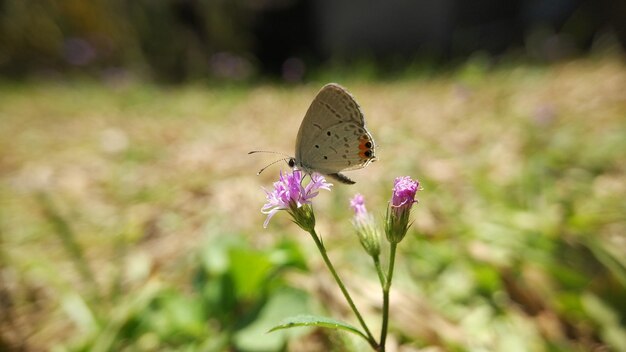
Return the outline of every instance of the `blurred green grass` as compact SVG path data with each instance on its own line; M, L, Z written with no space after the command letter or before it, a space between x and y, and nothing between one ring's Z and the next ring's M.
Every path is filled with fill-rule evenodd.
M362 346L342 335L307 329L264 334L284 316L310 312L352 321L309 239L281 213L266 230L262 228L263 187L269 187L283 164L256 177L255 172L272 158L245 155L251 149L267 149L291 153L300 120L323 81L300 86L206 86L160 87L134 82L114 85L76 82L0 83L0 286L1 294L0 350L16 348L82 351L117 350L290 351L361 350ZM401 245L392 298L391 342L408 351L430 346L441 350L548 351L590 350L601 347L626 351L626 176L626 67L620 58L587 58L549 66L519 64L491 68L475 60L453 71L374 82L347 75L340 80L359 100L378 146L379 161L361 171L349 173L358 183L351 187L340 185L316 199L317 220L328 249L373 326L379 325L380 298L375 275L350 226L348 200L357 191L367 196L369 208L382 218L394 177L402 175L417 177L424 187L409 236Z

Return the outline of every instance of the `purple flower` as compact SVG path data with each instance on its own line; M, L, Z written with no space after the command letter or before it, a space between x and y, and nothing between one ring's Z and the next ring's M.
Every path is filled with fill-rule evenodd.
M387 212L387 218L385 227L387 238L391 243L398 243L402 240L409 228L409 215L413 204L417 202L415 198L416 193L420 188L419 181L413 180L408 176L398 177L395 180L390 207L390 211Z
M360 194L356 194L350 201L350 205L353 210L354 210L355 214L355 218L361 220L367 217L367 211L364 202L364 197Z
M398 177L395 179L392 198L392 206L397 208L402 207L406 207L410 208L412 204L416 202L415 197L416 193L419 188L419 181L415 180L414 182L408 175L403 177Z
M356 214L353 219L353 223L360 241L367 253L374 257L378 257L380 250L379 235L372 217L367 211L365 206L364 197L360 194L356 194L350 201L350 205Z
M300 170L295 170L291 173L280 173L279 181L275 182L272 190L265 190L267 202L262 208L261 212L268 215L263 226L266 228L271 218L280 210L287 210L292 216L297 224L301 226L306 225L307 229L311 226L311 219L314 226L314 219L309 205L312 203L312 199L318 194L320 189L330 190L332 184L328 183L322 175L315 173L311 174L311 181L304 187L302 183L304 175Z

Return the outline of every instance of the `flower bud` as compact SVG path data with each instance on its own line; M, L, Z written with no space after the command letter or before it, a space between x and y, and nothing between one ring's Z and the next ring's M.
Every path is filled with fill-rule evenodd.
M304 230L308 232L312 232L315 227L315 218L313 210L311 204L305 204L300 207L295 206L291 206L288 210L288 212L292 217L293 222L295 223Z
M379 237L380 237L372 217L367 211L364 204L364 197L357 193L350 202L350 204L355 213L352 222L355 228L361 244L368 254L373 257L378 257L380 253L380 244Z
M403 177L398 177L395 179L392 197L386 216L385 229L386 236L389 242L394 243L399 243L405 236L410 226L409 219L410 211L414 203L416 203L415 196L417 191L420 190L418 180L413 180L408 176Z

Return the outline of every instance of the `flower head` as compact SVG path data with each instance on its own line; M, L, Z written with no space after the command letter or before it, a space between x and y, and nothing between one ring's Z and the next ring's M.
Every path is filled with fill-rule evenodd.
M360 219L364 219L368 215L364 202L364 197L360 194L356 194L350 201L350 205L353 210L354 210L355 214L355 218Z
M404 238L409 227L409 215L413 204L417 202L415 198L416 193L420 188L419 181L413 180L408 176L395 178L391 202L387 215L386 226L386 234L389 241L394 243L398 243Z
M366 252L376 258L380 253L379 235L372 217L367 211L364 202L364 197L360 194L356 194L350 201L350 205L355 213L352 223L356 229L357 234L362 245Z
M312 199L318 194L320 189L330 190L332 184L328 183L322 175L315 173L311 174L311 181L304 187L302 183L304 176L303 172L295 169L293 172L284 174L281 171L279 180L273 184L273 190L265 190L267 202L262 208L261 212L268 215L263 226L266 228L271 218L280 210L287 210L292 216L295 222L301 227L306 230L313 229L315 221L312 210L310 206Z
M410 176L405 176L403 177L397 177L394 182L394 185L392 197L392 206L397 208L402 207L411 207L413 203L417 202L415 198L416 193L419 188L419 181L410 179Z

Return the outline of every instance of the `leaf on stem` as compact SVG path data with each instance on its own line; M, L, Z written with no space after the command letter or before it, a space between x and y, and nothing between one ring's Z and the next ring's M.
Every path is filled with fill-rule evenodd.
M288 317L283 320L276 326L270 329L268 332L295 327L314 326L343 330L356 334L367 340L367 337L362 332L352 325L330 318L311 315L297 315L299 316Z

